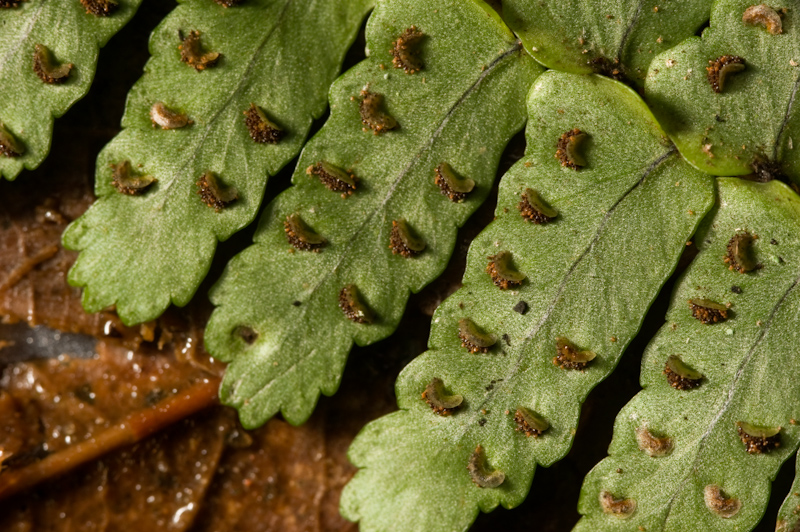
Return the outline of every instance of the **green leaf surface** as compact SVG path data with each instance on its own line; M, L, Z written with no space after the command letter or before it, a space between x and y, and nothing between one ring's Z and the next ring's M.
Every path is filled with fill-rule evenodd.
M115 304L122 321L129 324L154 319L170 304L186 305L207 272L217 244L248 224L254 217L261 202L268 176L276 173L301 150L313 120L324 113L328 87L338 74L343 58L371 4L371 0L292 1L251 0L227 9L210 0L185 0L155 29L150 42L152 56L145 68L145 74L130 91L121 131L98 156L95 191L99 200L64 232L64 246L81 252L70 273L69 282L84 288L83 305L90 313ZM276 144L257 143L250 137L244 114L254 102L286 135ZM136 174L153 176L158 180L137 197L116 191L110 165L129 160ZM200 199L197 182L208 171L214 172L223 187L236 187L238 198L218 212ZM181 61L181 34L187 38L191 31L199 31L203 51L222 54L215 65L200 71ZM149 113L155 102L163 102L170 110L185 114L193 122L177 130L154 127Z
M367 345L388 336L399 323L410 291L417 292L442 272L453 250L457 229L489 194L505 143L524 125L526 90L542 69L528 56L493 10L478 0L396 0L379 2L367 25L368 58L339 79L331 88L331 118L303 150L291 188L277 197L265 210L253 245L234 258L210 295L217 308L211 316L204 339L211 354L229 363L221 390L222 401L239 409L241 421L248 427L258 426L280 410L287 421L298 425L309 417L321 392L329 396L336 391L351 344ZM411 25L424 34L418 52L424 68L413 75L392 67L393 42ZM400 127L376 135L361 123L361 90L384 95L383 109L395 119ZM356 191L348 197L327 189L316 176L306 174L306 169L322 160L353 173L358 181ZM296 250L287 242L284 220L295 213L328 241L318 253ZM474 180L475 187L460 204L452 201L434 184L435 168L446 161L461 177ZM395 254L389 248L393 222L403 218L414 233L425 241L426 248L415 258ZM372 323L351 322L339 307L341 290L352 283L374 316Z
M709 28L704 31L702 37L693 37L654 59L645 86L647 100L657 118L689 162L703 171L720 176L746 175L752 172L755 160L777 162L781 167L779 172L800 183L800 109L798 91L800 83L800 7L794 0L768 4L777 12L782 10L782 34L772 34L762 25L754 25L743 22L744 13L754 3L747 0L720 0L715 4ZM714 92L708 78L709 63L725 55L741 57L745 64L745 71L725 75L721 93Z
M664 531L702 530L706 531L751 530L762 517L769 497L770 484L781 465L797 449L800 429L790 421L800 417L800 366L797 361L797 347L800 340L800 237L800 198L782 183L757 184L730 177L718 180L718 205L696 236L701 251L676 287L665 324L646 350L642 364L641 385L645 388L618 414L608 458L599 463L585 479L578 510L585 515L575 530L598 531L646 529ZM738 421L761 427L781 427L779 448L750 455L736 429ZM757 237L748 254L762 266L744 274L730 269L725 260L731 238L746 232ZM704 376L697 387L686 391L671 387L664 372L667 359L673 355L681 356L684 363ZM687 301L696 297L730 305L728 320L707 325L694 318ZM599 494L604 491L619 499L634 499L636 510L625 518L605 512ZM653 437L669 438L671 450L662 456L651 456L636 436L645 427ZM722 518L716 496L705 502L708 486L721 488L731 510L740 504L736 514Z
M11 181L25 168L33 169L39 166L49 152L54 119L63 115L70 107L87 93L94 76L99 50L109 39L127 23L137 10L141 0L120 0L118 9L109 16L96 16L87 12L78 0L49 1L45 0L28 0L12 8L0 8L0 107L0 128L4 128L22 148L20 156L10 157L4 156L0 147L0 175ZM39 78L33 69L35 45L44 45L52 54L56 63L74 64L68 76L62 83L46 83Z
M444 302L435 313L429 351L412 362L401 374L396 388L400 410L369 424L354 441L348 457L360 470L343 492L341 507L344 517L359 521L362 532L391 531L466 530L479 510L488 512L500 504L509 508L520 504L528 492L537 463L547 466L562 458L571 446L582 402L591 389L612 371L664 281L670 276L688 238L713 202L713 183L682 160L637 95L623 84L598 76L585 76L548 71L536 81L528 99L527 152L502 179L495 221L472 242L463 287ZM488 257L510 250L515 266L528 277L519 288L499 289L486 272ZM434 377L442 380L448 392L461 395L465 401L452 416L437 416L420 396ZM575 127L589 136L578 149L588 164L576 171L562 166L554 156L558 137ZM522 193L530 187L560 213L552 222L536 226L522 218L518 206ZM492 468L505 474L505 481L497 488L481 488L473 483L467 465L477 445L481 445ZM554 364L557 336L598 355L583 371L562 369ZM498 341L486 354L468 352L459 339L459 321L467 317ZM550 426L538 439L515 430L514 414L520 406L538 413Z
M666 50L692 35L708 20L713 0L676 1L672 0L605 0L588 2L584 0L549 1L503 0L503 17L523 41L526 48L536 59L549 68L575 73L597 72L610 76L615 69L620 71L616 79L623 76L638 86L642 86L651 61L655 55Z

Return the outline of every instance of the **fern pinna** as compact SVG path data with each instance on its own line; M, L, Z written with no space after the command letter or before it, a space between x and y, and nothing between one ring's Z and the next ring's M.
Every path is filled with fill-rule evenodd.
M542 72L491 8L479 0L425 2L391 0L379 2L366 27L369 57L340 78L331 88L331 118L305 147L293 177L293 186L268 205L260 221L253 245L232 259L210 297L217 306L206 330L206 343L213 355L229 363L221 390L222 401L236 407L245 426L258 426L279 411L293 424L308 419L321 393L334 394L352 344L366 345L388 336L397 327L410 292L417 292L441 273L454 249L456 230L488 195L505 143L525 124L524 96L530 83Z
M134 15L142 0L105 1L0 0L0 107L0 175L11 181L25 168L34 169L40 165L50 150L54 118L60 117L77 101L86 95L94 77L99 51ZM101 9L96 4L106 4L107 8Z
M470 249L463 287L446 300L435 313L429 350L405 368L396 385L400 411L368 424L352 445L349 457L360 469L343 493L342 512L366 531L429 531L436 523L448 530L466 529L480 510L520 505L528 490L537 464L548 466L563 457L571 446L582 400L614 367L664 281L670 276L688 239L713 203L713 181L684 162L636 93L622 84L602 77L550 72L536 80L528 99L527 152L502 180L495 221L475 239Z
M249 0L229 8L209 0L183 0L153 32L150 42L152 54L142 77L130 91L120 133L98 154L95 189L98 199L87 212L68 227L63 236L64 246L81 252L69 274L69 283L83 288L83 308L92 313L114 304L123 323L134 324L155 319L171 304L182 306L189 302L209 269L217 245L254 220L268 180L301 151L314 119L325 113L327 89L338 73L345 55L372 0L292 1Z
M675 288L666 322L647 348L642 362L641 391L618 415L609 457L596 466L585 480L578 509L585 515L575 530L705 530L709 531L750 530L762 518L769 496L771 482L783 462L797 449L800 435L796 420L800 418L800 373L794 360L800 332L800 197L779 181L759 184L732 178L718 179L718 204L695 236L700 252ZM722 307L709 313L698 311L698 305Z

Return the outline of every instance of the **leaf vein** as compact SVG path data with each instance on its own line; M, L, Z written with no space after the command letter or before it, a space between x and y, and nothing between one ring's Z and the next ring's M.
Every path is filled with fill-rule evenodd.
M773 160L777 160L779 146L780 146L781 139L787 127L793 107L795 103L798 90L800 87L800 76L798 76L793 88L781 126L776 137L775 143L773 147L773 152L772 156Z
M626 28L621 40L618 50L616 59L621 60L623 51L629 37L634 27L637 23L642 11L643 7L644 0L640 0L636 10L631 20Z

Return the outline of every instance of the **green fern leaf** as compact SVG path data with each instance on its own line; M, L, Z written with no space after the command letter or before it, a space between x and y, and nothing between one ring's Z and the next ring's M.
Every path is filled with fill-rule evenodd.
M367 25L368 58L343 76L331 88L331 118L303 150L291 187L267 207L255 238L256 243L233 259L210 295L217 306L208 324L205 339L211 354L230 363L221 390L222 402L237 407L244 426L258 426L280 410L290 423L301 423L310 416L320 392L330 396L337 389L351 344L366 345L388 336L397 327L410 291L417 292L442 272L453 250L457 229L488 195L504 145L525 123L524 98L528 86L542 70L525 52L493 10L479 0L451 1L392 0L379 2ZM296 216L326 240L317 253L292 248L291 216ZM435 182L436 168L447 162L442 176L453 178L445 196ZM337 166L338 179L322 173L321 163ZM403 59L416 63L417 73L405 73ZM392 52L402 49L411 55L394 61ZM411 239L407 250L401 241L403 229ZM378 132L394 121L398 127ZM406 38L418 32L413 44ZM354 185L343 186L353 175Z
M17 2L0 2L0 115L0 176L13 181L23 168L34 169L40 165L49 152L54 118L59 117L87 93L94 76L99 49L131 19L142 0L122 0L117 3L117 8L106 17L88 13L78 0L49 1L45 0L21 0Z
M540 62L550 68L573 73L600 73L617 79L630 81L639 86L643 85L653 55L669 49L692 35L708 20L713 0L703 0L677 3L658 0L642 0L635 2L624 0L599 1L571 0L550 3L526 0L503 0L503 17L523 41L527 50Z
M689 236L713 202L713 181L683 162L642 101L626 85L600 77L550 72L537 79L530 93L527 154L502 179L495 221L472 242L463 287L444 302L435 313L429 350L405 368L397 383L399 411L369 424L354 441L348 457L360 470L343 492L341 507L344 517L360 521L361 531L466 530L480 509L486 513L500 504L509 508L519 505L527 494L537 463L547 466L562 458L571 446L582 402L591 389L612 371L658 291L673 270ZM521 285L501 291L490 270L498 270L498 253L509 251L516 269L527 276ZM537 226L523 218L536 197L558 212L550 222ZM505 475L501 485L480 467L479 445L493 470ZM464 399L451 416L436 415L454 402L440 396L451 392ZM564 153L556 152L557 140L577 129L585 136L563 145ZM467 327L473 324L492 337L487 340ZM582 165L577 171L560 163ZM546 214L546 204L534 210ZM438 378L446 388L436 390Z
M784 175L800 183L800 41L800 12L796 1L769 3L768 13L760 17L750 9L761 8L748 0L720 0L715 4L710 25L701 38L693 37L653 59L646 84L646 98L657 118L690 163L703 171L720 176L746 175L755 172L759 179L767 180ZM770 24L769 15L776 19Z
M705 531L750 530L762 517L769 497L770 483L783 462L797 449L800 430L790 422L800 416L800 372L796 358L800 322L800 237L800 198L782 183L757 184L733 178L718 179L718 206L695 237L702 250L676 287L664 326L647 348L642 364L641 382L644 389L618 414L609 456L593 469L584 482L578 510L585 515L575 530L597 531L646 529L668 531L701 530ZM723 311L699 312L691 306L700 298L722 304Z
M64 232L64 246L81 252L69 276L70 283L84 288L83 305L90 313L115 304L122 321L129 324L150 320L161 314L170 303L185 306L206 274L217 244L248 224L255 217L269 175L273 175L300 151L313 120L324 113L328 87L338 73L345 54L372 0L292 1L251 0L227 9L209 0L185 0L154 30L150 45L153 54L143 76L131 90L122 124L124 129L98 156L95 190L99 200Z

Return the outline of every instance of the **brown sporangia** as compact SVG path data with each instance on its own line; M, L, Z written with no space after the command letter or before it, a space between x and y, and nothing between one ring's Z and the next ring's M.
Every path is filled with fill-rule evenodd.
M527 434L525 436L537 438L549 428L549 423L539 414L525 407L520 406L516 411L513 418L517 426L515 430Z
M119 6L115 0L80 0L81 5L83 6L87 14L91 14L97 16L109 16L117 10Z
M296 212L286 217L284 224L285 233L288 241L295 249L307 251L319 252L321 248L325 246L327 240L308 226Z
M724 321L728 318L728 310L726 306L707 299L695 298L688 301L693 317L705 324L711 324Z
M528 188L522 193L518 208L522 217L531 222L537 224L546 224L554 220L558 215L558 211L547 204L536 190Z
M10 158L20 157L25 151L23 146L5 126L1 121L0 123L0 155Z
M619 58L615 58L613 61L603 57L597 57L587 61L587 65L596 73L626 84L631 85L630 81L624 73L621 67Z
M515 268L512 264L512 254L508 251L502 251L495 255L487 257L489 261L486 270L495 285L504 290L520 286L527 276Z
M180 52L181 61L194 68L198 72L214 66L222 55L216 52L203 52L203 49L200 36L200 32L193 30L185 37L179 32L181 43L178 47Z
M475 187L475 183L473 179L459 177L448 163L443 162L435 168L435 183L439 188L442 194L446 196L452 201L456 203L461 203Z
M741 176L744 178L757 182L765 183L777 179L784 180L785 176L780 162L776 161L772 161L767 158L760 156L756 156L751 164L751 166L753 173L747 176Z
M586 165L586 161L580 152L580 147L583 142L588 136L579 129L575 128L562 134L557 143L557 148L555 156L560 162L563 167L567 167L576 170Z
M673 443L671 438L667 437L657 437L645 426L640 426L635 429L638 447L647 454L652 457L659 457L668 455L673 450Z
M771 35L777 35L782 33L782 24L781 15L772 8L764 4L750 6L746 9L741 20L746 24L753 25L762 25Z
M686 365L678 355L670 355L666 361L663 373L666 377L669 385L678 390L688 390L696 388L700 386L703 379L703 375Z
M712 512L722 518L730 518L736 515L741 508L741 501L737 498L729 496L723 492L719 485L713 484L705 485L704 492L704 498L707 508Z
M410 228L404 219L392 220L392 228L390 234L390 243L389 247L393 254L399 254L406 258L414 257L420 254L426 247L424 240L413 235Z
M600 492L599 500L604 513L612 515L619 518L628 518L635 512L637 505L636 500L629 498L618 498L606 490Z
M224 187L213 172L208 171L203 174L196 183L198 193L205 204L219 212L238 198L238 190L234 187Z
M240 326L235 329L234 333L242 339L246 344L251 345L256 341L258 337L258 333L252 328L248 326Z
M481 488L495 488L501 485L505 479L505 475L503 472L491 469L487 463L486 455L481 445L478 445L475 450L470 456L467 467L472 482Z
M348 284L339 293L338 303L340 308L348 319L356 323L363 324L369 324L373 322L374 318L373 314L371 310L362 299L358 290L354 284Z
M398 127L396 120L390 115L385 112L383 108L384 96L378 93L374 93L365 89L360 92L361 100L359 106L360 114L363 124L367 126L373 131L374 135L380 134Z
M746 70L745 61L741 57L730 55L723 55L714 60L709 60L709 67L707 67L707 79L712 88L715 93L723 93L725 82L729 75Z
M748 453L753 454L761 454L780 447L780 435L781 427L763 427L755 426L749 423L740 421L736 423L737 432Z
M57 64L50 50L45 46L41 44L36 44L34 48L33 65L33 69L38 78L47 84L57 84L65 82L67 80L74 65L70 63Z
M28 0L0 0L0 8L15 8L19 6L19 5Z
M487 353L496 342L496 338L492 335L488 334L483 331L469 318L464 318L459 320L458 337L462 341L461 346L465 348L471 353Z
M391 53L393 57L392 62L395 68L402 68L406 74L414 74L420 71L423 67L422 61L419 57L419 46L424 36L424 34L412 25L403 32L392 44L392 48Z
M357 186L357 179L355 175L325 161L321 161L306 167L306 175L316 175L324 185L330 190L336 192L341 192L342 199L352 195Z
M556 337L556 348L557 354L552 360L554 365L566 370L583 370L590 362L596 358L596 353L590 350L578 350L574 344L566 338L562 337Z
M424 401L429 405L433 412L441 416L448 416L454 413L463 403L463 396L456 394L447 394L443 381L439 377L434 377L426 387L421 396Z
M111 184L121 193L127 195L140 195L144 193L147 188L158 180L150 175L138 175L134 174L129 160L124 160L116 164L109 164L112 171L112 179Z
M746 232L741 232L736 234L729 240L724 261L728 265L730 270L734 270L742 274L759 268L759 264L754 260L753 253L753 242L758 237Z
M221 6L228 8L237 6L241 4L243 0L215 0L215 2Z
M251 138L256 142L262 144L277 144L285 135L284 130L268 119L266 115L262 109L253 103L250 106L244 113L245 117L245 123Z
M173 111L167 107L164 103L159 101L154 103L151 107L150 112L150 116L153 127L159 127L166 130L177 129L184 127L193 123L186 114Z

